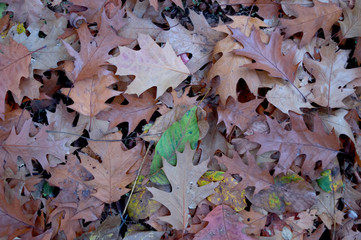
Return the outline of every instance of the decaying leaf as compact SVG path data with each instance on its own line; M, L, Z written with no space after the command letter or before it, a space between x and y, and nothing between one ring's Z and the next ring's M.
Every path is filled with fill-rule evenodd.
M208 214L204 220L209 222L206 228L197 233L194 238L196 240L209 240L214 239L218 240L225 239L237 239L252 240L255 239L247 235L242 231L245 225L240 221L238 216L236 212L227 205L219 205Z
M162 162L162 157L169 163L174 166L177 162L176 152L183 152L185 147L186 143L189 142L192 149L194 149L197 147L199 136L199 129L197 123L197 118L196 113L197 109L196 105L186 112L179 122L174 122L163 134L156 146L155 150L155 154L153 158L152 164L150 168L151 180L152 181L158 184L164 185L169 183L164 173L161 169L163 165Z
M314 190L311 185L302 178L296 174L288 174L286 175L280 175L275 178L275 184L266 190L262 190L258 193L254 195L251 201L253 204L266 210L273 213L281 214L286 211L293 212L300 212L310 208L316 203L316 194Z
M267 121L270 128L270 134L263 134L257 133L247 137L249 140L260 143L261 147L257 154L260 154L274 150L280 151L281 155L280 159L275 169L275 173L276 175L282 172L286 173L298 155L302 154L306 154L306 159L302 166L303 174L310 174L314 168L315 164L318 160L322 161L322 166L327 166L338 153L339 145L338 139L333 131L329 133L323 130L322 122L319 117L315 117L314 122L314 132L310 131L305 124L301 116L294 113L290 112L292 131L285 130L278 122L267 117Z

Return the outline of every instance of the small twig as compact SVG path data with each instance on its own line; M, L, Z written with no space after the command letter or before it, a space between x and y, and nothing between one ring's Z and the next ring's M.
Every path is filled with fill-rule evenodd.
M128 199L123 212L122 214L122 218L126 212L128 206L135 189L136 186L140 175L146 158L151 147L154 143L153 139L150 143L144 156L142 162L140 166L135 180L132 188Z
M151 134L143 134L142 136L130 137L126 137L122 139L105 140L101 139L94 139L90 138L77 134L67 132L51 130L46 130L47 133L52 133L65 134L73 136L77 136L77 137L85 139L89 141L100 142L118 142L126 140L133 139L142 138L144 136L154 136L162 134L163 133Z

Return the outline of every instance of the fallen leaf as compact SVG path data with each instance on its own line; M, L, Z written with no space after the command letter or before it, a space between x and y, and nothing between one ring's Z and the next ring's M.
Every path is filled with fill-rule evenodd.
M247 153L248 165L244 163L243 159L239 156L237 152L233 151L233 158L228 158L227 156L217 157L216 158L219 162L223 163L227 168L229 174L238 174L242 177L242 181L235 187L238 191L241 191L248 187L255 187L255 194L262 190L269 188L274 182L273 177L269 173L269 172L262 169L258 166L254 157L249 153Z
M297 33L302 32L303 34L301 41L298 46L302 47L311 41L317 31L321 28L325 34L325 38L328 39L331 37L331 29L332 25L336 22L341 15L342 11L338 6L331 2L323 2L316 0L313 1L314 7L305 7L300 4L281 4L284 11L289 12L287 13L297 18L291 19L280 19L281 29L285 29L285 38L288 38Z
M238 212L244 209L247 205L245 195L245 190L241 191L238 190L234 190L235 186L237 186L238 182L232 177L228 177L219 182L219 186L215 188L215 194L211 195L207 198L210 202L216 205L220 205L224 204L231 207L237 212Z
M123 95L129 103L126 105L122 105L115 103L109 104L110 110L106 111L103 111L97 115L97 119L107 120L110 122L109 129L116 127L120 123L125 122L129 122L129 132L133 132L136 127L140 122L140 121L144 119L147 121L149 121L151 117L158 107L157 108L156 102L152 95L148 92L144 92L141 96L137 97L132 95Z
M232 130L235 126L239 127L243 132L249 127L250 123L254 122L259 116L257 112L255 111L259 105L263 102L263 99L254 99L250 101L245 103L241 103L236 101L232 98L228 98L227 102L226 102L225 106L218 107L218 123L224 122L226 126L228 137Z
M296 72L298 64L292 64L296 51L293 49L288 50L287 54L283 55L281 51L282 37L278 31L273 31L267 46L261 40L260 34L260 30L253 29L249 37L242 33L239 29L234 28L231 29L233 33L232 37L234 38L242 44L244 48L240 49L232 50L235 54L248 57L255 60L256 62L243 65L243 67L254 69L261 69L269 72L271 76L284 79L292 83L294 82L296 76Z
M91 78L95 75L98 75L99 71L102 71L102 65L107 65L106 60L110 59L109 51L116 47L120 45L125 45L129 44L132 40L127 39L117 36L115 30L111 26L110 20L103 11L99 27L99 31L95 38L93 37L88 28L87 24L83 23L77 30L80 41L81 48L79 53L69 44L64 41L63 42L67 50L71 56L75 58L74 64L74 68L69 74L73 82Z
M161 32L156 39L157 42L169 42L175 50L177 54L188 53L192 54L192 58L190 60L186 65L190 71L191 74L199 70L202 66L211 61L211 56L214 47L216 43L226 36L224 34L216 31L210 28L204 16L191 11L189 16L192 21L194 27L194 31L190 31L185 28L175 19L167 18L168 23L171 27L170 30Z
M116 74L121 76L128 75L135 75L136 77L128 87L125 93L130 94L137 94L138 96L148 89L155 86L157 87L157 93L156 98L160 97L169 87L175 88L184 80L187 78L190 73L188 69L179 57L177 57L169 43L163 48L160 47L153 41L149 35L139 34L138 36L138 40L141 50L138 51L132 50L126 47L119 47L120 54L116 57L109 59L108 62L116 66L117 70Z
M20 91L19 87L21 78L24 77L26 78L29 77L29 67L31 59L30 53L24 45L18 43L10 38L9 45L0 44L0 77L0 118L4 119L5 107L5 99L7 91L10 90L16 96L20 97Z
M86 182L85 184L93 188L97 191L91 195L106 203L111 203L119 200L121 196L128 192L131 189L125 188L136 178L136 170L140 164L142 144L139 144L130 150L126 150L122 143L112 142L90 142L89 145L92 150L101 158L101 163L90 156L84 155L80 155L82 161L82 165L94 176L94 179ZM110 134L102 139L105 140L122 139L122 133L117 133L115 134Z
M308 96L308 99L322 106L332 108L346 108L346 105L341 101L354 92L354 88L344 87L353 80L357 78L361 75L361 68L345 69L344 65L349 54L349 51L343 50L336 51L337 47L336 43L330 42L329 46L321 46L320 53L322 58L321 61L317 61L305 56L303 62L305 67L308 71L311 74L316 78L316 82L306 85L305 88L309 89L312 93L312 95Z
M293 212L301 212L312 207L317 201L316 193L312 186L301 177L296 174L290 174L284 175L280 174L275 179L275 184L268 189L262 190L253 196L250 200L254 205L264 209L270 212L281 214L286 211Z
M199 138L199 130L197 122L197 118L196 113L197 109L196 105L186 112L179 122L177 121L172 124L163 134L156 146L154 155L150 169L150 180L155 183L165 185L169 183L163 171L161 171L162 166L162 158L172 165L175 166L177 162L176 152L183 152L185 147L186 143L189 142L192 149L194 149L197 147Z
M227 205L219 205L210 212L203 220L208 222L207 227L202 230L195 235L194 240L212 240L235 239L250 240L255 239L247 235L242 231L245 226L239 219L239 217L237 213Z
M352 9L344 4L342 4L343 8L342 12L343 14L343 21L339 21L343 38L348 38L359 37L361 33L361 3L359 0L355 0L357 1L354 1L354 6Z
M219 183L210 183L204 186L200 187L197 186L197 181L207 170L207 161L194 166L192 161L195 150L191 150L190 144L186 143L183 153L176 151L177 159L177 165L174 167L168 163L168 161L163 160L163 169L172 186L172 192L165 192L153 187L147 189L153 194L153 199L161 203L168 208L171 213L170 216L159 217L160 220L168 222L177 230L184 230L188 227L189 213L189 209L195 209L198 203L205 198L215 192L214 189Z
M3 164L10 167L16 173L18 157L20 156L25 163L31 174L33 171L32 159L36 159L45 170L49 171L51 167L56 167L49 162L47 157L49 154L56 157L62 161L64 160L65 156L68 152L68 149L65 145L68 139L64 139L57 141L52 140L48 138L48 134L46 131L49 127L42 127L36 135L32 137L29 136L30 128L32 123L31 118L24 123L21 131L17 134L14 126L11 132L7 139L1 144L2 149L1 154L3 160ZM0 170L1 173L4 170Z
M327 166L338 153L339 145L338 139L334 131L328 133L323 130L322 122L319 117L315 117L314 122L314 131L312 132L308 129L300 115L290 112L289 114L291 119L292 131L287 131L275 120L267 118L267 121L270 128L270 133L266 134L254 133L256 134L246 137L250 140L261 144L261 147L257 154L259 155L272 150L279 150L281 154L279 161L275 169L275 174L277 175L282 172L285 174L299 154L306 154L306 159L302 166L302 172L306 175L311 173L314 168L315 163L319 160L321 160L323 166Z
M68 95L74 102L74 104L70 105L69 108L73 109L82 114L91 118L95 117L99 113L104 110L110 108L109 104L105 104L106 100L115 96L119 95L119 92L108 88L108 87L116 82L115 76L111 73L105 73L104 75L96 76L76 82L72 89L62 89L62 93Z

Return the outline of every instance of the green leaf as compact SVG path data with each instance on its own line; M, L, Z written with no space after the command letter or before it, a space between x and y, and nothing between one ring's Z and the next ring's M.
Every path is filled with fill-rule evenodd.
M43 189L43 196L46 197L52 194L54 189L54 187L50 185L49 184L48 182L44 182Z
M4 15L4 11L5 11L7 7L6 3L0 3L0 17L1 19Z
M155 153L150 169L150 180L154 183L165 185L170 184L162 169L162 157L168 161L171 165L175 166L177 162L176 155L175 151L182 152L184 151L185 143L190 142L191 149L195 149L197 147L199 136L199 131L196 114L197 106L194 106L184 114L180 121L172 124L163 134L155 148Z
M336 181L335 176L332 176L332 171L329 169L327 169L320 174L321 176L320 178L316 180L319 186L323 191L328 192L328 193L332 191L332 188L335 192L336 190L343 186L342 178L337 180Z

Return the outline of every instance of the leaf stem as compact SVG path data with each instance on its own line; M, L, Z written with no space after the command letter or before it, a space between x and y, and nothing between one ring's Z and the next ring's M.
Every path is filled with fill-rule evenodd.
M140 166L135 180L132 188L128 199L122 214L122 218L125 214L130 201L133 194L138 181L140 175L146 158L151 147L154 143L153 139L148 146L147 150L143 158L142 162Z

